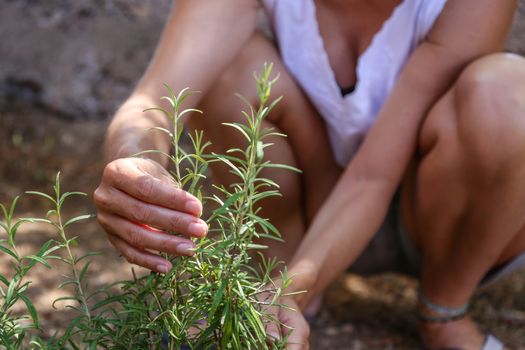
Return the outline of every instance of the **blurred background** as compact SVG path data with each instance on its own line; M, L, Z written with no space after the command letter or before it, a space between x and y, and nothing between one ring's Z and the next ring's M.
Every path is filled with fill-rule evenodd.
M0 0L0 203L6 203L26 190L51 191L51 184L57 171L62 170L65 190L81 190L91 195L96 186L102 169L101 150L105 128L112 114L129 93L144 70L151 56L173 1L167 0L81 0ZM413 311L416 295L416 282L403 276L387 275L368 278L346 275L328 291L322 312L314 324L313 349L418 349L420 345L417 340ZM474 301L474 314L481 324L506 340L516 348L525 348L525 270L508 278L506 282L476 297ZM111 248L95 222L78 226L73 234L80 236L80 251L98 250L104 253L104 263L96 259L90 283L93 287L121 278L129 273L129 267ZM33 276L35 283L32 294L43 314L45 327L50 333L62 327L72 315L63 309L53 310L49 302L66 292L56 290L57 277L40 268ZM54 234L52 230L42 225L32 224L24 226L19 237L22 249L29 253ZM525 0L521 0L512 32L507 45L509 51L525 54ZM43 215L47 210L46 203L24 195L19 204L18 216ZM65 211L69 215L95 211L89 198L73 199ZM0 254L0 273L7 269L7 259Z

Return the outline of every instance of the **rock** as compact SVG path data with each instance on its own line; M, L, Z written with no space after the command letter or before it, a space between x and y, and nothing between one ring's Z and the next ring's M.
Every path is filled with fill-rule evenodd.
M153 52L172 2L168 0L87 0L79 1L57 0L42 1L26 0L1 0L0 5L0 30L2 37L0 44L0 107L19 100L43 106L54 114L69 119L104 119L111 115L127 96L144 70ZM525 0L521 0L508 49L525 55Z
M0 56L2 60L0 67L0 103L9 103L15 98L47 106L62 117L87 119L104 118L110 115L126 97L144 70L153 52L171 5L169 0L140 1L106 0L60 1L3 0L0 4L0 31L3 35L0 44Z

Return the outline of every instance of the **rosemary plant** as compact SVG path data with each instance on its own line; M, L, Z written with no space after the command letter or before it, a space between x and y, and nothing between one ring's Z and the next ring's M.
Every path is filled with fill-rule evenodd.
M266 248L253 243L255 238L281 239L278 230L266 219L258 215L260 208L257 203L264 198L279 195L277 183L260 176L261 170L271 167L294 169L285 165L274 164L264 159L264 149L270 145L264 142L270 136L285 136L263 126L263 121L280 99L269 103L271 87L277 79L270 79L271 65L265 65L262 73L256 77L259 105L256 109L247 102L248 112L243 112L246 123L224 123L228 127L234 128L245 137L248 144L245 149L231 149L224 155L204 153L208 143L203 142L203 133L198 131L190 137L194 152L188 153L179 146L182 133L182 117L186 114L197 110L181 110L181 105L190 94L186 89L177 95L166 85L169 96L165 97L172 109L152 108L165 114L172 122L173 130L155 128L170 137L174 152L168 156L173 166L171 173L178 186L185 189L205 202L214 202L217 207L206 220L210 227L210 237L196 241L196 254L192 257L169 257L173 264L173 269L166 275L154 274L132 283L130 290L140 285L143 291L149 289L153 294L147 309L156 317L151 318L150 339L158 341L163 337L157 330L162 329L167 332L166 344L168 349L178 349L185 345L192 349L282 349L285 341L269 344L265 330L265 323L278 321L271 318L266 311L269 306L275 305L282 292L281 287L274 286L271 277L278 264L275 260L267 260L261 256L262 263L257 269L253 264L251 251ZM223 162L240 181L228 187L214 185L218 194L203 197L201 185L209 162ZM284 269L281 277L284 288L289 282ZM261 295L272 296L262 301ZM133 292L141 296L145 294Z
M0 224L7 237L0 241L0 252L12 257L12 276L0 276L0 349L19 349L23 347L35 349L225 349L285 349L286 337L279 341L269 342L265 332L267 323L279 322L267 311L271 307L280 306L278 300L289 283L285 267L277 271L279 263L273 259L267 259L258 251L266 247L254 243L255 239L266 238L280 240L279 232L268 220L260 216L260 201L265 198L279 195L277 183L260 176L264 168L293 168L265 160L264 151L270 144L265 142L269 136L285 136L263 126L263 122L280 99L270 102L270 90L277 79L271 79L271 65L265 65L261 74L255 76L260 104L256 108L247 103L248 110L243 112L246 123L224 123L239 132L248 141L245 149L231 149L225 154L205 153L209 143L205 142L202 130L189 135L193 150L188 151L180 147L183 131L182 116L197 110L182 109L183 102L191 93L186 89L176 95L166 84L170 109L151 108L166 115L172 122L172 129L154 128L170 137L173 149L171 154L164 154L172 164L171 174L176 185L201 199L206 207L213 206L214 210L205 218L210 228L208 238L195 239L196 251L193 257L164 256L174 264L172 270L165 274L152 273L116 283L94 291L87 287L86 278L93 253L77 256L73 247L78 239L67 232L72 224L89 219L92 215L82 215L67 220L63 218L62 209L67 197L83 194L75 192L61 193L59 176L57 175L53 196L38 192L28 192L45 198L53 207L44 218L13 220L16 198L9 209L1 205L5 221ZM39 331L38 313L25 293L31 283L23 278L37 262L49 267L48 259L57 259L70 267L70 272L57 288L69 287L72 292L70 296L58 299L53 303L64 302L77 313L63 334L44 339ZM39 221L54 226L58 239L47 242L35 255L21 256L16 249L15 238L17 229L25 221ZM227 165L239 181L229 186L213 185L216 194L204 194L202 185L211 162L220 162ZM10 310L19 299L26 307L26 314L14 314ZM277 287L271 276L278 272L282 281ZM110 288L120 286L121 293L110 293ZM258 267L252 257L258 253L260 257ZM30 338L26 336L30 329L34 330ZM161 152L156 149L145 152Z
M16 247L16 239L17 231L24 222L33 221L30 219L14 219L14 211L19 197L16 197L8 208L0 203L0 208L3 214L4 222L0 222L0 226L6 235L6 238L0 238L0 252L8 255L11 259L11 271L13 273L9 276L0 274L0 348L3 347L7 349L20 349L22 345L28 330L33 329L39 329L39 324L38 313L31 300L27 297L26 293L32 281L26 280L26 275L38 262L49 268L50 266L47 260L49 256L56 248L51 241L46 242L36 254L23 256ZM18 301L23 302L27 313L17 314L13 312L13 308Z

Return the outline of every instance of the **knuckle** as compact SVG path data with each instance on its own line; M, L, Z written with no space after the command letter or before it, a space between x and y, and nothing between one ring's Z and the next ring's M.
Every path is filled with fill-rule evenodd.
M149 219L151 215L151 211L149 207L139 202L139 203L134 204L132 207L132 218L136 221L143 223L147 222Z
M140 176L136 181L136 186L140 196L144 198L148 198L152 196L153 192L154 183L150 177L148 176Z
M108 224L108 218L104 213L98 212L97 215L97 220L102 227L106 230L107 230Z
M180 216L182 215L173 215L170 220L171 228L179 231L186 227L188 226L186 225L185 224L185 220Z
M184 200L185 196L185 192L182 190L173 186L173 190L171 192L171 200L174 205L177 205Z
M117 160L116 160L107 164L104 169L103 174L103 178L113 178L114 176L117 172Z
M123 251L123 254L126 260L131 264L137 264L138 260L138 257L136 253L134 252L128 252L124 253Z
M99 186L94 192L93 194L93 198L96 206L99 207L108 207L109 203L109 200L107 194L105 190Z
M133 227L128 230L127 235L127 241L128 241L130 245L137 247L142 247L143 242L143 238L141 233L140 230L135 227Z
M126 165L125 159L117 159L108 164L105 168L103 177L109 182L113 184L117 187L121 188L125 187L128 182L126 177L126 173L123 169Z
M171 246L171 242L170 238L166 236L167 237L161 237L159 241L159 250L164 251L165 251Z

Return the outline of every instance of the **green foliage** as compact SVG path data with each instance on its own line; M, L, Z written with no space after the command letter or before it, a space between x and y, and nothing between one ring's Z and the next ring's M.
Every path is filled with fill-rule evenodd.
M17 231L24 222L33 220L29 219L20 219L14 220L14 211L19 197L15 197L9 208L1 204L0 207L4 218L4 222L0 222L0 226L6 235L6 238L0 238L0 252L9 256L12 274L11 276L0 275L0 344L2 344L8 349L17 349L21 347L28 330L39 328L39 323L38 314L33 304L26 294L31 282L26 280L26 276L31 269L38 263L44 264L47 267L49 267L47 260L56 247L52 246L52 242L46 242L36 254L25 256L19 253L16 244L16 239ZM27 314L17 314L12 311L17 302L25 303Z
M281 270L282 287L274 284L271 277L277 271L278 261L265 259L259 252L261 262L257 267L252 259L257 251L266 247L253 243L256 238L280 239L279 232L268 220L259 216L260 209L258 202L265 198L279 195L277 183L260 176L262 169L273 167L294 169L264 160L264 151L270 144L264 142L270 136L285 136L263 126L263 122L278 101L268 103L271 88L275 81L270 79L271 65L265 65L262 75L256 77L260 105L256 108L247 103L248 111L243 113L246 123L224 123L243 135L247 142L246 149L231 149L225 154L207 154L202 130L189 135L193 149L190 153L179 146L183 131L182 116L197 110L182 110L182 104L190 94L186 89L176 95L166 84L168 96L164 97L172 109L152 108L165 114L172 121L173 129L154 128L170 137L173 148L172 154L166 154L173 166L171 173L176 184L216 208L206 220L210 228L208 238L196 239L196 254L191 257L164 256L173 263L173 269L166 274L153 273L127 281L121 281L97 290L91 290L86 282L93 253L77 257L74 247L78 240L68 232L72 225L92 216L83 215L68 219L63 218L62 208L69 197L84 194L75 192L61 193L59 174L57 176L53 195L36 192L27 192L47 199L52 208L44 218L21 219L13 220L17 197L9 208L1 206L4 222L0 224L7 237L0 240L0 253L9 255L13 274L9 276L0 275L0 348L13 349L27 348L39 349L284 349L285 338L279 342L268 342L265 330L267 323L278 322L267 311L269 307L278 305L278 300L289 281L285 268ZM59 302L74 310L75 315L64 333L43 340L36 309L26 294L31 282L25 279L27 274L37 263L48 267L51 258L69 266L69 272L58 287L73 290L69 296L55 300L53 306ZM16 248L16 234L19 226L28 221L38 221L53 226L57 239L48 242L35 254L22 256ZM215 185L216 194L204 196L202 186L208 165L212 162L220 162L228 166L239 181L227 187ZM26 312L16 313L11 310L18 301L24 304ZM121 293L110 293L113 287L120 287ZM161 151L151 150L143 153Z

